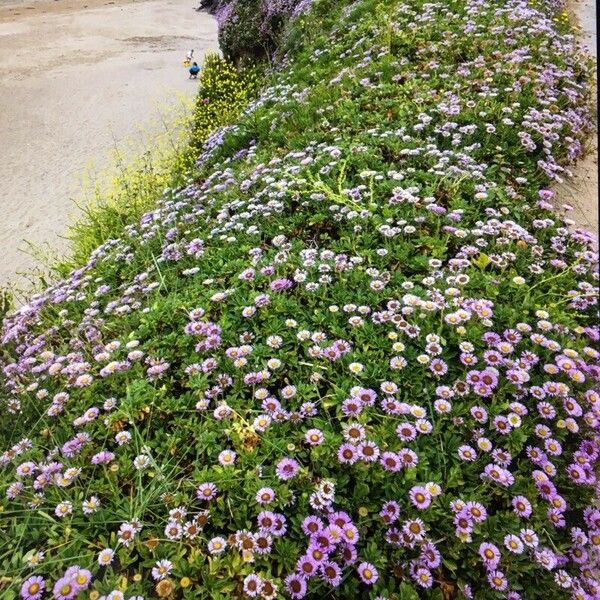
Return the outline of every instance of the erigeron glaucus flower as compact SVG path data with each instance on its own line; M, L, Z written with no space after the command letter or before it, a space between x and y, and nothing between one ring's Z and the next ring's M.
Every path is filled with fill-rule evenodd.
M255 431L260 433L264 432L268 428L272 421L271 416L264 414L266 415L260 415L255 418L252 426Z
M412 503L415 507L422 510L428 507L431 503L432 497L428 490L423 486L415 486L409 491L409 496Z
M471 446L467 445L463 445L458 448L458 455L461 460L469 462L475 461L477 458L477 454L475 450Z
M309 429L305 434L305 439L308 444L312 446L317 446L321 444L324 440L324 436L322 432L318 429Z
M82 568L78 566L73 566L68 569L65 573L65 577L70 577L73 582L76 586L78 592L86 590L89 586L92 579L92 575L90 571Z
M98 511L100 507L100 503L99 499L95 496L91 496L89 499L85 500L82 504L82 509L85 514L92 514Z
M174 520L170 520L165 527L164 531L165 535L168 539L173 541L181 539L183 535L183 529L182 525L178 522Z
M164 559L158 561L152 569L152 576L155 581L159 581L165 579L169 575L173 568L173 563L168 560Z
M358 565L357 571L363 583L367 585L373 585L378 581L379 575L377 570L373 564L367 562L363 562Z
M118 403L116 398L108 398L104 401L103 405L103 409L106 411L110 411L114 409L117 405Z
M115 457L114 453L107 451L102 451L92 456L90 462L94 465L100 465L107 464L113 461Z
M513 534L505 535L504 542L504 546L511 552L515 554L521 554L524 549L524 545L520 539L520 538Z
M26 562L29 567L35 567L42 563L45 557L45 553L42 551L35 551L30 555L25 558Z
M54 512L57 517L63 518L72 513L72 503L68 501L64 501L59 503L56 507Z
M488 582L491 588L499 591L503 591L508 587L508 583L504 574L504 573L498 570L493 570L488 572Z
M275 500L276 494L272 488L268 487L263 487L258 490L255 497L257 502L262 505L267 505L271 503Z
M479 545L479 554L483 561L484 565L486 569L495 569L498 564L499 564L501 556L499 549L493 544L484 542Z
M434 482L427 482L424 487L429 493L434 498L442 494L442 489L440 485Z
M296 476L300 468L299 464L296 460L289 458L285 458L277 463L276 470L276 474L278 478L286 482Z
M111 564L114 558L114 551L109 548L105 548L99 552L97 559L98 564L101 566L107 566Z
M350 363L348 367L350 371L354 374L359 374L363 372L364 370L364 365L360 363L356 362L352 362L354 363Z
M37 466L32 461L27 461L18 466L16 472L17 477L32 477L37 470Z
M144 470L150 466L151 460L149 456L145 454L141 454L135 457L133 462L134 466L137 470Z
M243 583L243 589L245 595L252 598L261 595L262 597L262 592L264 585L263 580L255 574L249 574L244 578Z
M74 385L77 387L88 387L92 384L93 380L92 376L88 374L82 374L76 378Z
M119 446L121 446L127 444L131 441L132 437L131 433L128 431L119 431L115 436L115 440Z
M212 482L208 482L202 484L197 488L196 495L198 499L202 500L207 501L211 500L215 498L218 490L216 485Z
M40 600L44 592L46 584L43 577L35 575L28 578L22 585L20 591L20 595L23 600Z
M299 575L292 574L287 576L284 582L287 591L292 599L295 600L300 599L305 597L307 589L307 584L305 578Z
M219 453L218 458L219 463L224 466L232 466L235 462L237 455L234 451L226 449Z
M187 509L183 506L179 506L170 510L169 511L169 518L178 522L182 522L185 518L187 514Z
M485 452L490 452L493 448L493 446L489 439L485 437L480 437L477 441L477 445L479 449Z
M53 587L53 593L55 600L72 600L77 594L79 590L74 582L71 577L64 576L58 579Z
M451 412L452 408L452 404L448 401L444 399L437 399L434 403L434 410L439 414L446 414Z
M213 555L217 555L222 553L227 547L227 543L225 539L218 536L211 539L208 543L207 547L209 552Z

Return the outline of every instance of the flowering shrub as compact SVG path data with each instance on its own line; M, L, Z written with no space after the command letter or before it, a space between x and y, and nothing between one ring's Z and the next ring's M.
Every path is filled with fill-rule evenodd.
M198 162L198 181L167 193L151 212L94 251L87 264L4 319L2 335L5 388L0 433L7 449L0 457L2 490L1 587L5 598L270 598L591 599L599 597L598 425L600 414L597 308L598 257L586 232L570 228L561 208L555 209L549 184L564 174L590 130L591 61L577 53L568 25L545 5L508 0L322 2L302 18L303 36L291 35L286 65L236 122L208 139Z
M210 135L233 122L253 99L257 96L259 88L259 78L255 72L247 69L243 71L237 69L217 54L208 54L205 58L202 71L199 94L197 98L193 121L192 148L196 150L196 154L204 147Z
M267 57L278 48L283 33L288 22L296 18L307 11L310 7L312 0L222 0L216 12L216 16L219 27L219 42L224 53L229 59L236 60L247 58L254 59Z

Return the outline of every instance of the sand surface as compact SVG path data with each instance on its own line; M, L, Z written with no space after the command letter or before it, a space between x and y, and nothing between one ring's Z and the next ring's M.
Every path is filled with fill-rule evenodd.
M570 204L574 209L567 214L575 223L574 227L579 227L594 233L596 237L596 248L598 248L599 216L598 209L598 140L597 131L590 139L584 157L580 159L572 169L573 177L556 187L557 195L557 206L564 203ZM567 6L574 14L580 28L579 40L586 49L588 53L597 59L596 0L569 0Z
M178 102L178 92L193 98L198 83L189 80L181 60L192 47L200 60L205 51L218 49L216 23L209 14L194 12L195 0L0 0L0 204L3 214L0 224L0 286L12 282L21 287L26 281L17 274L35 265L34 259L22 251L27 248L25 240L60 251L68 244L61 236L77 210L73 200L80 195L81 176L91 162L99 169L107 163L111 150L138 136L140 127L153 122L166 104Z

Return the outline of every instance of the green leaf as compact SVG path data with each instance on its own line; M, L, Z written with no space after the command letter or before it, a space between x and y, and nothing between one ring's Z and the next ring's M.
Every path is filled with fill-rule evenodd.
M403 582L400 586L399 590L400 594L400 600L419 600L418 594L410 584Z
M483 270L487 267L490 262L490 259L487 254L481 252L478 256L477 258L472 260L472 263L480 269Z

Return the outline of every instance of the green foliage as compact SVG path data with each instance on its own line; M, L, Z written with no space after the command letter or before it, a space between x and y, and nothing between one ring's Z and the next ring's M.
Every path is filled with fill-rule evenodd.
M243 69L239 69L229 62L216 54L208 54L205 59L201 76L200 87L195 106L192 124L192 136L191 145L196 157L211 132L221 127L233 123L243 110L258 93L261 80L257 67Z

